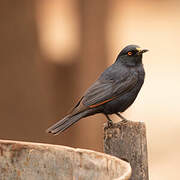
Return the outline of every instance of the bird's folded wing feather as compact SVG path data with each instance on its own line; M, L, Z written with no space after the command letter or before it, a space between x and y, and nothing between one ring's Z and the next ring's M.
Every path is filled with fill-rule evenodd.
M115 98L120 96L125 93L131 90L136 84L138 80L138 77L136 73L132 73L134 74L131 74L125 78L120 80L113 80L105 81L97 80L87 91L84 96L82 100L82 104L86 106L93 107L93 105L99 104L100 105L109 101Z

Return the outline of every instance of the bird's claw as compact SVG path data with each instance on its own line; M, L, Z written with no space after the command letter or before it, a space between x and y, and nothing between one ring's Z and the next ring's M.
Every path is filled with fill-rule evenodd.
M123 124L127 124L128 122L128 120L126 119L122 119L121 123Z
M112 120L108 120L107 124L108 122L108 127L112 127L113 123L113 121Z

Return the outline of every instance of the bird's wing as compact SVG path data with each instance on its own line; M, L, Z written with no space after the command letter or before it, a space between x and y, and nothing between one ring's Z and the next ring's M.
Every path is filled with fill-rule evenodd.
M103 104L108 102L118 97L132 89L136 84L138 80L138 77L136 73L131 73L133 74L129 74L129 76L120 80L112 80L112 79L108 81L106 79L104 82L100 80L97 80L87 91L84 96L82 100L82 104L91 108L96 107Z

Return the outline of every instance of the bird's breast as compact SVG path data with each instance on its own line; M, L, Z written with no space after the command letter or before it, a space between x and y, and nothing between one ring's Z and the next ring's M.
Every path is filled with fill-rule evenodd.
M118 112L124 112L135 100L144 82L145 73L144 70L143 66L139 67L138 67L131 69L130 68L130 73L132 76L132 73L139 77L138 78L137 82L134 87L125 93L109 102L105 105L104 109L106 114L112 114Z

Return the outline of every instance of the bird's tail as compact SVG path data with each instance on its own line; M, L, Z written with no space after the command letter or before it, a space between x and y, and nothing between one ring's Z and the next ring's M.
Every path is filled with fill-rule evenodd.
M47 130L48 133L53 133L51 134L57 135L61 132L62 132L75 123L82 118L86 116L87 112L85 111L80 113L79 113L72 116L70 115L65 116L62 120L59 121L49 128Z

